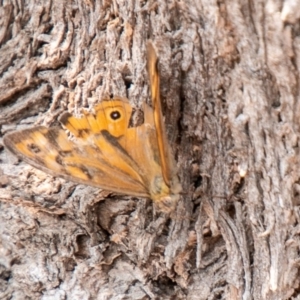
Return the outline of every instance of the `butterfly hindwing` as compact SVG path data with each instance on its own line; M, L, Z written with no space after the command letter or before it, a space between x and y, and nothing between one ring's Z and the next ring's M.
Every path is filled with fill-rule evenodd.
M154 114L154 119L157 137L158 148L159 150L162 170L165 183L170 187L171 186L172 172L173 167L166 134L163 120L161 103L160 96L160 80L158 70L158 59L152 43L148 41L147 48L147 62L148 72L150 80L151 96Z

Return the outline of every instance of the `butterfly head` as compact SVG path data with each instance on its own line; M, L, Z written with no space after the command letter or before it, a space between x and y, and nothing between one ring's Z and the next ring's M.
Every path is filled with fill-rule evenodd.
M172 213L176 208L179 199L179 195L168 195L156 200L154 200L154 206L157 211L160 211L165 213L168 214Z
M153 199L156 210L161 211L168 214L173 212L175 209L180 198L180 193L182 190L182 188L176 176L170 186L170 187L165 184L165 182L162 177L156 177L152 184L151 189L150 187L151 197Z

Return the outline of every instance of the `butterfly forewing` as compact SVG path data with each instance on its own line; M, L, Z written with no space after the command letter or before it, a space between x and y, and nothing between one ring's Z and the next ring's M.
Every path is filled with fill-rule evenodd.
M63 178L81 183L95 186L120 193L122 193L145 197L149 195L146 188L141 181L125 171L119 168L117 163L114 165L107 161L107 155L98 149L93 144L89 145L82 143L77 144L72 141L68 140L66 133L62 130L58 128L47 129L45 126L19 131L9 134L4 137L4 144L9 150L28 163L54 176L64 177ZM117 158L121 159L119 153Z

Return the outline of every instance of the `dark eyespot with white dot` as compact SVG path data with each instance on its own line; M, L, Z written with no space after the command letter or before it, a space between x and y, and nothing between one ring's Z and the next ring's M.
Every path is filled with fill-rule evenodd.
M110 116L112 120L116 120L120 119L121 115L119 111L112 111L110 114Z

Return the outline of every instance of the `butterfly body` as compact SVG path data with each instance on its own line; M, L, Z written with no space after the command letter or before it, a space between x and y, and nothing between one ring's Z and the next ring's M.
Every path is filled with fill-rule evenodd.
M62 177L66 179L120 193L134 196L151 198L161 211L169 212L173 210L178 200L181 189L165 135L162 120L157 118L155 110L145 103L143 107L144 113L144 123L135 127L129 127L132 112L132 108L128 100L123 98L113 98L115 99L104 100L96 106L92 112L83 112L82 118L77 118L68 113L63 114L58 121L71 133L71 140L64 130L59 128L48 128L41 126L7 134L4 138L4 144L8 149L26 162L52 175ZM157 117L162 118L161 111Z

